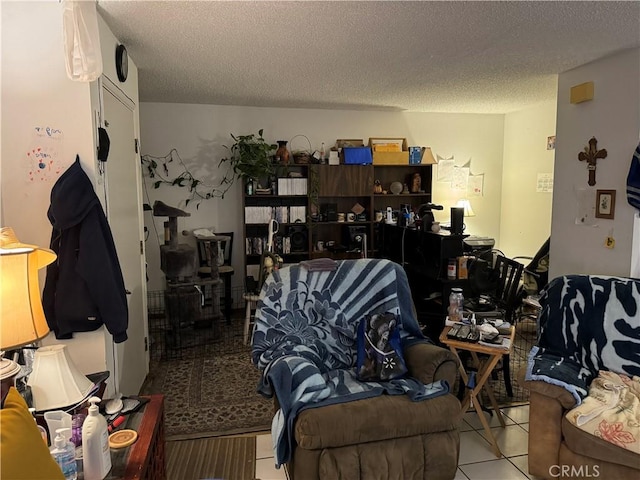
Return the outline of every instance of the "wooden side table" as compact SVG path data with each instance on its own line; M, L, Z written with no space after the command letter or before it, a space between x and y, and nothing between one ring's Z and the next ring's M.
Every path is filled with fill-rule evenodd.
M502 427L506 426L492 389L490 385L486 383L492 371L503 356L511 353L515 336L515 328L511 326L509 335L510 343L509 348L492 347L475 342L466 342L448 338L447 334L452 327L448 326L443 329L439 339L446 346L458 357L460 374L466 386L468 382L468 376L457 351L469 351L477 368L476 383L474 389L467 389L462 402L462 413L466 412L471 402L491 443L496 457L503 457L480 405L479 396L483 388L489 398L492 407ZM487 359L480 360L478 354L488 355Z
M150 401L144 405L142 410L129 416L122 428L137 430L138 436L136 442L129 447L118 449L111 449L112 468L105 480L166 480L165 453L164 413L164 395L149 395Z

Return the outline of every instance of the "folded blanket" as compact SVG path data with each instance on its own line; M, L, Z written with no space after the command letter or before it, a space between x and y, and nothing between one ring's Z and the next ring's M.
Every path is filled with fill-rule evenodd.
M627 376L608 371L601 371L591 384L588 395L584 400L581 405L567 412L566 417L569 422L584 431L620 447L633 451L640 454L640 377L631 378Z

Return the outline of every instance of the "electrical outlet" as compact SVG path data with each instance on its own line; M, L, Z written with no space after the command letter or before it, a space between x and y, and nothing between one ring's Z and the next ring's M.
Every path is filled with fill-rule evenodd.
M611 249L613 249L615 245L615 239L611 236L607 236L606 240L605 241L605 247Z

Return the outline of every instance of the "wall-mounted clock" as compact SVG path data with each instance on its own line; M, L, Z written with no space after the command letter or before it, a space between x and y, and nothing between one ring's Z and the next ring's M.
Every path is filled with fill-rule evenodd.
M117 45L115 58L116 62L116 70L118 78L120 82L125 82L127 78L128 74L128 56L126 48L123 44Z

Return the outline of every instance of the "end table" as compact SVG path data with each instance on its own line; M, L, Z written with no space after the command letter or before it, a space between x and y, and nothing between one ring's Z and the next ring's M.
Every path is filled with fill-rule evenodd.
M492 371L503 356L511 353L515 336L515 329L512 325L508 336L510 342L508 348L497 346L490 346L476 342L466 342L449 338L447 334L452 327L448 326L443 329L439 341L448 347L458 358L460 375L465 385L468 385L468 376L457 351L469 351L477 369L476 384L474 388L468 388L462 402L462 413L466 412L471 402L477 414L497 457L503 457L489 425L484 415L478 398L483 388L489 398L492 407L502 427L505 428L505 422L496 400L491 386L486 383ZM487 355L486 359L479 360L478 354Z

